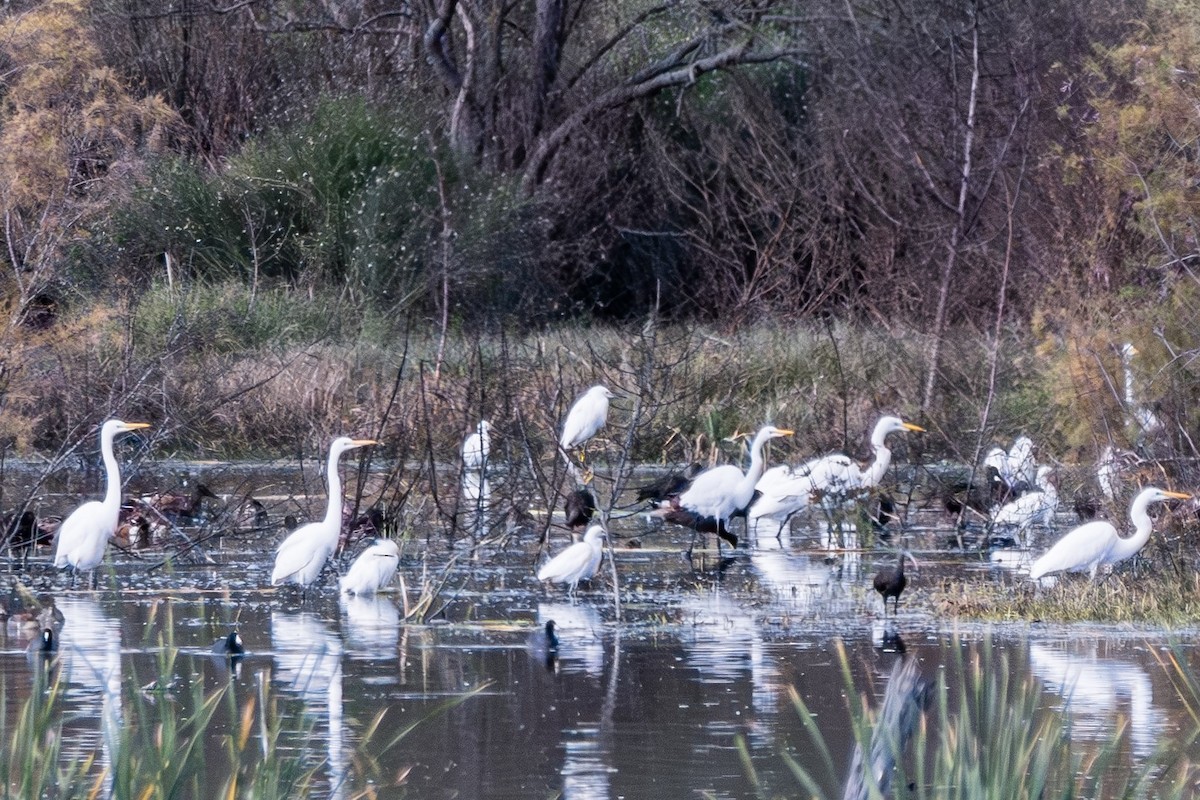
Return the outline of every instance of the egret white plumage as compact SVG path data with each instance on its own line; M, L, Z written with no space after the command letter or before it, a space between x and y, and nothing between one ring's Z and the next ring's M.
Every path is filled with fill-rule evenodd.
M76 572L93 570L102 562L107 544L118 528L121 506L121 481L119 467L113 451L114 438L117 434L150 427L148 423L132 422L110 419L103 424L100 431L101 451L106 473L106 489L103 501L88 501L74 510L63 522L58 531L58 542L54 562L55 567L72 566Z
M1067 533L1048 551L1033 563L1029 574L1035 580L1047 574L1060 571L1075 572L1088 570L1093 581L1100 566L1120 562L1137 554L1148 541L1152 531L1152 521L1147 509L1151 503L1174 499L1190 499L1191 495L1149 487L1142 490L1134 499L1130 507L1130 519L1136 529L1132 536L1123 539L1114 525L1106 521L1093 521L1075 528Z
M1002 471L1002 476L1016 495L1020 494L1033 488L1036 484L1038 467L1036 461L1035 447L1033 441L1027 436L1022 435L1017 437L1008 452L1006 462L1006 471Z
M765 469L764 448L767 441L776 438L793 435L794 431L767 425L758 431L750 447L751 462L745 473L735 465L724 465L713 467L698 474L684 492L669 499L669 506L654 513L670 522L690 527L696 532L717 533L719 551L722 538L736 547L737 537L728 531L728 525L733 516L745 512L754 498L755 488ZM695 535L688 549L689 556L695 541Z
M571 407L564 423L560 443L561 448L565 451L578 447L586 448L586 442L597 434L606 424L609 407L609 400L616 396L602 385L596 385L580 396Z
M397 543L390 539L380 538L367 547L355 560L347 574L340 579L339 584L341 593L360 595L372 595L392 582L397 571L400 551Z
M316 581L329 557L337 547L342 523L342 485L338 470L338 459L347 450L379 443L374 440L339 437L331 443L327 466L328 505L324 519L298 527L284 539L277 549L271 580L272 586L289 581L305 588Z
M1124 343L1121 349L1122 362L1124 377L1124 398L1127 409L1142 434L1151 434L1163 428L1163 421L1150 407L1141 404L1135 399L1134 378L1132 367L1132 358L1140 352L1132 343Z
M1038 469L1036 482L1037 490L1026 493L1006 504L996 512L993 521L994 529L1015 528L1023 539L1034 524L1052 528L1059 501L1058 492L1051 479L1052 467L1042 466Z
M574 543L548 561L538 570L537 577L539 581L568 584L570 594L574 595L579 581L590 579L598 570L603 555L602 542L606 532L601 525L593 525L586 532L581 542Z
M878 485L890 464L891 452L886 443L887 436L893 432L911 431L922 432L923 428L894 416L884 416L879 419L872 432L871 445L875 455L874 461L864 469L844 454L837 453L815 458L799 466L781 465L766 471L753 488L761 494L750 508L748 518L752 525L762 518L777 520L782 528L792 516L808 507L815 493L836 500L845 500L852 493Z
M464 441L462 448L462 455L464 466L467 470L485 471L490 448L490 425L485 419L478 423L476 431L469 435Z

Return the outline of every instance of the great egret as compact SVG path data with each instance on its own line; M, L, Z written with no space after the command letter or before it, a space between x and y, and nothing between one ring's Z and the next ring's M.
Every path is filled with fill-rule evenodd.
M467 470L485 471L490 448L490 424L484 419L478 423L476 431L465 438L462 447L462 455L464 466Z
M210 649L212 653L221 655L238 656L245 654L245 649L243 641L237 629L232 629L228 635L217 640Z
M997 511L993 520L993 528L1016 528L1019 536L1023 539L1031 527L1037 523L1045 527L1053 527L1054 517L1057 511L1059 500L1058 492L1051 479L1052 469L1046 465L1038 468L1036 482L1037 490L1026 493L1008 503Z
M1124 343L1121 349L1121 353L1124 376L1124 398L1128 410L1139 429L1141 434L1151 434L1163 428L1163 421L1150 407L1140 404L1135 400L1134 383L1134 377L1132 367L1132 358L1140 352L1132 343Z
M372 543L358 556L345 576L340 579L339 584L341 593L359 595L372 595L391 583L397 572L400 552L397 544L394 540L381 538Z
M764 517L778 521L782 528L792 516L807 507L815 494L836 499L845 499L852 493L879 485L890 463L891 452L886 443L887 436L894 432L913 431L922 432L923 428L894 416L884 416L876 423L871 438L871 445L875 454L874 460L865 470L844 454L831 454L813 459L800 466L783 465L767 470L754 488L761 494L749 509L749 520L752 525Z
M537 574L538 581L569 584L568 594L574 595L579 581L589 579L597 572L603 556L602 543L605 533L601 525L593 525L587 530L582 541L571 545L548 561L539 570Z
M616 396L605 387L598 385L592 387L577 399L570 409L564 423L559 443L564 452L580 446L586 451L586 442L600 431L606 423L609 407L609 400Z
M58 530L58 543L53 565L59 568L70 566L77 572L93 570L102 562L107 543L116 532L120 521L121 501L121 481L119 467L113 452L113 442L117 434L151 427L148 423L130 423L111 418L103 424L100 431L102 457L106 473L106 491L103 500L86 502L73 511L64 521Z
M898 554L896 566L881 568L874 577L873 582L874 589L883 597L885 616L887 612L887 602L889 598L893 599L893 610L898 612L898 600L909 582L904 571L904 563L907 558L916 567L918 562L906 551Z
M751 463L746 472L733 465L724 465L713 467L698 474L687 489L677 496L668 498L669 506L656 514L671 522L692 528L694 532L712 532L718 535L718 552L723 538L736 548L737 537L728 531L727 527L732 517L747 510L755 496L756 486L765 469L763 449L768 440L793 435L794 431L767 425L758 431L751 445ZM694 537L687 551L689 556L695 541Z
M339 437L332 442L327 465L328 504L324 520L297 527L277 548L271 580L273 586L289 581L305 588L316 581L328 559L337 547L342 521L342 485L338 470L338 459L347 450L379 443L374 440Z
M1147 511L1149 504L1170 499L1190 499L1191 495L1149 487L1142 490L1133 500L1130 507L1130 518L1136 532L1128 538L1120 538L1117 527L1106 521L1093 521L1075 528L1067 533L1048 551L1034 562L1030 571L1031 578L1036 580L1049 573L1064 571L1076 572L1088 570L1093 581L1100 566L1119 562L1134 556L1148 541L1152 531L1152 521Z

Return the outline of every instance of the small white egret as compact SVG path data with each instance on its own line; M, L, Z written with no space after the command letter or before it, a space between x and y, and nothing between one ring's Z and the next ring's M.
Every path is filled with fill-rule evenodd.
M342 523L342 485L338 470L338 459L347 450L379 443L374 440L339 437L332 442L327 465L328 506L324 520L297 527L277 548L271 580L272 586L291 581L305 588L316 581L329 557L337 547Z
M1058 492L1051 479L1052 469L1048 466L1042 466L1038 469L1036 482L1037 490L1026 493L1004 505L995 514L992 525L996 528L1016 528L1019 536L1023 539L1031 527L1036 524L1047 528L1052 527L1059 502Z
M1001 474L1011 490L1015 493L1020 494L1033 488L1036 484L1038 467L1036 461L1035 445L1029 437L1023 435L1016 438L1006 457L1006 468Z
M364 595L372 595L391 583L397 572L400 552L397 543L390 539L380 538L367 547L356 559L347 573L339 580L340 591L345 594Z
M490 448L490 424L484 419L478 423L476 431L469 435L464 441L462 448L462 455L464 466L467 470L485 471Z
M1124 397L1127 408L1138 428L1140 434L1152 434L1164 427L1162 419L1149 407L1138 403L1135 398L1134 383L1134 377L1132 367L1132 358L1140 352L1132 343L1125 343L1121 349L1122 363L1124 375Z
M845 500L852 493L878 485L890 464L891 452L886 443L886 437L893 432L911 431L922 432L923 428L894 416L884 416L876 423L871 438L871 445L875 455L874 461L864 469L844 454L831 454L813 459L800 466L783 465L767 470L754 487L761 495L749 509L749 518L751 524L764 517L779 521L782 528L792 516L807 507L816 493L835 499Z
M569 594L573 595L580 580L590 579L597 572L603 556L602 543L605 533L601 525L593 525L587 530L582 541L571 545L548 561L539 570L537 574L538 581L569 584Z
M592 387L577 399L567 414L560 439L560 445L564 452L580 446L586 451L586 442L598 433L606 424L609 407L609 400L615 397L605 386L599 385Z
M733 464L713 467L698 474L687 489L677 496L669 499L669 507L656 514L671 522L692 528L694 532L716 532L720 551L720 540L724 539L736 547L737 538L726 529L731 519L738 514L745 512L754 498L756 487L765 470L764 448L767 440L793 435L793 431L769 425L760 428L750 447L751 461L746 473ZM689 556L695 541L695 535L688 549Z
M1064 571L1076 572L1088 570L1093 581L1100 566L1120 562L1137 554L1148 541L1152 531L1152 521L1147 510L1150 503L1173 499L1191 499L1190 495L1149 486L1135 497L1130 507L1130 517L1136 532L1128 538L1121 538L1117 528L1107 521L1093 521L1075 528L1067 533L1048 551L1034 562L1030 571L1031 578L1036 580L1049 573Z
M119 433L151 427L146 423L129 423L115 419L105 421L100 431L101 450L106 473L106 492L102 501L90 501L80 506L64 520L58 531L58 542L54 562L54 567L72 566L76 572L93 570L102 562L107 544L118 528L121 506L121 481L119 467L113 451L114 438Z

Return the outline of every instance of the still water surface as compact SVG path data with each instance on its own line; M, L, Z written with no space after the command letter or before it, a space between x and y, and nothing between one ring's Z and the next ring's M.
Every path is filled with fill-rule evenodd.
M609 566L571 602L562 589L542 587L533 576L538 557L532 536L488 550L413 540L405 544L401 565L411 604L422 581L453 561L437 600L443 611L424 625L404 622L400 596L338 599L330 575L311 596L268 588L271 551L282 532L208 547L205 561L148 569L158 558L116 554L106 590L72 590L43 555L12 576L54 596L65 617L58 668L67 681L65 759L94 755L100 768L113 762L114 732L137 703L168 703L185 719L196 687L209 691L232 681L231 702L219 709L207 747L209 769L227 769L224 738L238 725L240 707L269 684L288 715L283 747L313 763L329 797L352 797L374 780L381 796L432 798L738 798L759 796L736 749L740 737L769 796L802 794L780 757L786 752L807 765L834 795L844 777L821 768L788 692L793 686L815 716L833 757L848 760L847 694L834 643L844 642L857 690L879 699L897 658L916 659L929 680L953 679L946 662L978 654L987 669L1006 669L1039 685L1045 709L1069 716L1072 748L1098 748L1121 723L1129 726L1117 762L1131 768L1191 730L1157 657L1182 637L1155 632L1036 625L955 628L920 604L921 584L968 571L979 581L1012 582L1011 572L981 566L977 558L934 551L945 534L929 528L909 534L908 546L921 552L922 565L894 620L886 620L870 582L876 568L895 559L884 549L832 550L819 522L797 526L790 535L761 537L723 561L709 551L688 562L681 554L691 535L631 517L613 529L638 536L642 547L613 549L621 588L621 609L614 605ZM0 664L10 725L38 667L24 652L26 632L9 625ZM250 653L234 669L207 648L236 624ZM536 634L552 618L562 641L557 657L548 658ZM169 685L150 685L173 650ZM383 745L422 717L417 729L385 752ZM479 693L446 710L442 704L480 686ZM364 743L364 733L382 711L379 729ZM378 770L362 770L365 755L378 759Z

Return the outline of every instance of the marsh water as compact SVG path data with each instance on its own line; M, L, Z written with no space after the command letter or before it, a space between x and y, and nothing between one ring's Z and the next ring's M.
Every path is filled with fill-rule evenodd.
M609 563L574 596L536 582L537 535L519 532L482 546L466 535L450 542L439 532L410 531L402 550L400 591L370 599L337 597L332 570L309 595L269 587L272 548L282 537L283 496L268 493L289 479L264 472L255 487L269 514L269 525L251 535L216 539L163 564L168 548L112 553L99 590L72 588L69 576L52 571L44 551L10 577L53 597L65 620L54 667L65 681L63 757L94 757L97 770L114 759L112 731L149 703L187 719L198 695L231 684L204 741L210 770L228 770L227 740L240 725L241 709L267 686L286 717L280 747L314 768L320 796L354 797L369 786L383 797L472 798L731 798L803 794L783 755L805 764L830 794L838 794L852 746L848 705L880 700L897 659L914 659L930 681L955 680L947 664L972 657L1038 687L1043 709L1068 719L1071 749L1094 753L1127 725L1115 763L1133 769L1192 730L1161 660L1173 648L1196 659L1188 633L1022 623L996 627L947 621L919 599L923 588L958 573L1011 586L1015 574L972 553L946 550L947 526L932 510L910 514L903 542L921 561L896 615L887 618L870 582L877 568L897 558L874 534L830 536L826 521L814 515L778 538L772 530L719 558L710 540L686 559L691 533L631 514L611 525L620 603L615 602ZM40 661L26 654L28 630L9 624L0 666L10 726L23 698L46 689L37 680ZM836 763L832 771L822 765L790 694L793 688L811 711ZM236 664L209 652L210 645L236 625L249 653ZM551 618L561 639L557 653L548 653L537 635ZM410 615L424 588L433 599L427 613ZM837 648L845 648L854 686L848 690ZM553 533L550 551L566 546L566 532ZM756 778L752 779L738 745L743 742Z

